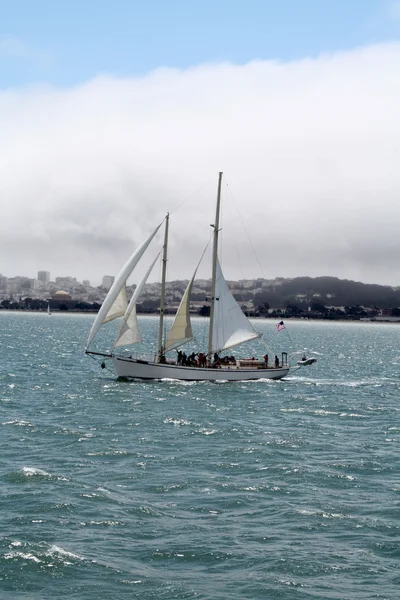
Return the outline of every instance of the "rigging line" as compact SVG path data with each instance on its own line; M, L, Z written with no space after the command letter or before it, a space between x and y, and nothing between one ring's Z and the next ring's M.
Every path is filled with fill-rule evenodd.
M240 270L241 276L241 277L244 281L246 278L241 255L240 250L239 243L239 235L234 235L233 240L234 246L236 253L237 257L236 255L237 264ZM236 230L236 226L235 224L235 228Z
M262 343L264 347L267 351L267 354L271 355L271 356L276 354L274 350L273 350L271 346L270 346L265 342L264 337L261 337Z
M210 243L213 238L213 233L211 233L210 237L206 245L204 250L198 263L197 268L199 267L210 244Z
M205 254L209 247L214 235L214 232L212 232L208 241L204 249L196 268L196 276L197 274L197 270L199 267L203 259ZM206 339L207 335L206 328L203 328L202 343L201 345L204 346L206 345ZM194 338L197 342L196 336L195 335ZM210 292L210 299L211 297L211 290ZM207 300L207 294L206 296L206 302ZM195 283L195 279L194 282L192 283ZM189 301L190 303L190 298ZM212 303L212 298L211 301Z
M157 347L159 331L159 326L161 311L160 313L161 299L161 284L163 265L163 257L162 253L164 246L164 242L161 247L159 260L158 263L158 272L157 281L160 285L160 297L158 301L158 306L156 310L156 314L157 318L153 320L153 343L155 348ZM167 258L167 262L166 271L168 268L168 256ZM165 275L165 282L167 280L166 273ZM154 354L156 355L156 350L154 350Z
M197 271L209 247L214 235L214 230L210 235L209 239L204 249L196 268L196 274L197 276ZM201 338L200 347L205 347L207 342L207 327L203 327ZM205 291L205 299L206 303L207 301L208 294L206 290ZM194 336L194 339L197 343L199 346L199 339ZM211 298L211 290L210 292L210 300ZM193 283L195 283L195 279Z
M225 178L225 184L228 189L230 195L243 227L248 239L248 240L258 264L261 272L264 279L267 279L264 271L257 254L248 232L245 225L242 217L240 212L239 211L231 190Z
M178 205L172 210L170 211L170 215L174 213L190 200L192 198L209 184L211 180L211 178L210 177L207 181L194 192L187 197Z
M208 241L204 249L200 259L196 268L196 276L197 274L197 270L199 267L203 259L205 254L208 249L212 239L213 239L214 233L215 232L212 232ZM206 338L207 334L206 332L207 328L203 328L203 335L202 346L206 346ZM210 307L211 309L211 302L213 301L211 297ZM197 342L195 335L194 338ZM190 300L189 298L189 302L190 304ZM196 281L192 282L195 283L195 282ZM212 293L211 291L210 294Z
M164 331L162 334L162 347L164 347L164 351L165 353L166 331L167 325L167 321L166 317L167 315L166 310L167 306L168 306L166 302L167 292L167 287L169 275L169 264L170 260L169 256L169 252L168 251L165 271L165 289L164 306L163 319L164 327ZM163 263L162 259L159 267L162 267ZM169 288L169 293L171 293L171 288ZM161 253L160 251L160 255L161 257Z
M105 364L105 360L109 360L111 357L109 358L103 359L101 364L104 365L102 368L108 370L113 376L114 374L114 372ZM89 358L90 358L96 362L98 364L100 363L99 359L95 358L95 357L88 354Z
M197 276L197 271L201 263L208 248L213 238L213 233L211 233L210 237L205 247L197 264L196 269L196 274ZM195 281L194 279L193 284ZM182 296L183 298L183 295Z

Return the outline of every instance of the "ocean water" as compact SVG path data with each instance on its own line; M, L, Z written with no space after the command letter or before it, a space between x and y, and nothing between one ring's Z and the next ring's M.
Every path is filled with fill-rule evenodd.
M351 323L293 322L277 337L273 321L255 322L276 349L305 347L318 353L318 364L291 374L286 380L235 383L121 382L82 353L93 316L69 315L19 314L2 311L0 317L0 600L67 598L72 600L165 599L398 600L400 593L400 327L395 325ZM154 318L141 319L146 337L154 339ZM116 331L112 322L99 341L107 345ZM265 350L254 345L248 351L263 356ZM195 324L200 341L202 321Z

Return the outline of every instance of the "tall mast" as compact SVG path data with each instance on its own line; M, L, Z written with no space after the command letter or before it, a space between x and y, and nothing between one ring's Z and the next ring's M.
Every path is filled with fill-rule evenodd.
M219 172L218 188L216 208L216 213L214 226L213 249L212 276L211 297L210 316L209 333L208 354L211 359L212 353L212 342L214 318L214 314L216 282L216 275L218 251L219 219L220 221L220 209L221 191L222 177L223 173Z
M169 213L167 213L165 221L165 230L163 250L162 265L162 277L161 288L160 311L159 333L158 342L158 355L160 358L163 353L163 327L164 319L165 297L166 273L167 261L168 241L169 219Z

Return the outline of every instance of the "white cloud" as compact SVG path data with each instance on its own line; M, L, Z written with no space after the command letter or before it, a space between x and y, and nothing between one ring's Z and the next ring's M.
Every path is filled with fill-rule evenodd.
M399 285L398 260L400 253L400 181L399 168L400 44L392 43L287 63L256 61L243 66L227 64L205 65L183 71L162 68L142 78L116 79L102 76L70 90L42 87L0 92L0 187L1 209L0 232L1 272L9 276L20 274L35 275L38 269L100 281L102 274L116 272L132 248L171 210L208 180L209 184L171 216L170 278L188 278L210 233L218 170L225 171L231 193L226 195L223 237L223 259L227 277L236 278L263 276L245 235L242 243L237 228L231 242L228 234L236 211L231 197L238 206L266 276L329 275Z

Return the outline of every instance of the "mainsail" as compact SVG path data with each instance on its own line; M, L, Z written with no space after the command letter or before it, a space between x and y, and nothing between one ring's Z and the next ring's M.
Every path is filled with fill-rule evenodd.
M261 337L255 330L232 295L224 278L219 261L217 260L214 306L214 318L212 336L212 352L218 352L240 344L247 341Z
M107 314L102 323L104 324L119 317L123 316L126 310L128 304L127 301L126 289L126 285L124 284L115 300L113 304L110 308Z
M142 341L141 333L139 327L137 319L136 306L137 300L155 264L159 257L160 252L150 266L142 280L136 288L124 315L114 347L116 347L138 343Z
M91 344L100 326L104 323L107 316L122 288L125 284L128 278L158 231L161 225L161 223L153 232L148 239L139 246L132 255L121 270L108 293L98 313L90 331L87 343L87 348Z

